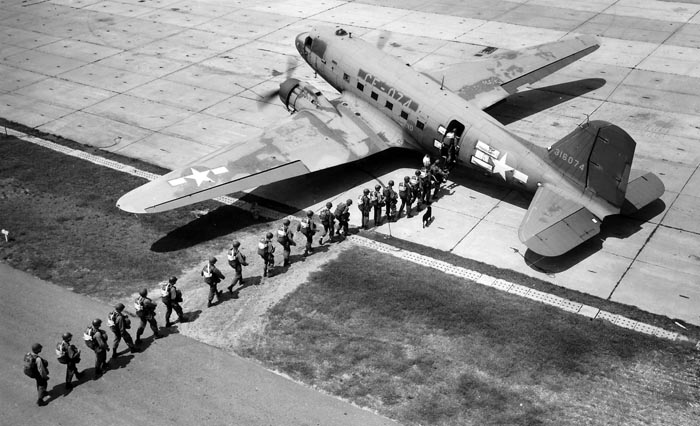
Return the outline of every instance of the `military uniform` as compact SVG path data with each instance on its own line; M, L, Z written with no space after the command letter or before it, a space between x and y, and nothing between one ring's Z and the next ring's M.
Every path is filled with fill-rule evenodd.
M156 304L151 299L147 297L147 289L140 290L140 294L135 301L135 305L136 315L140 318L140 323L136 333L136 339L135 344L138 345L141 340L140 338L144 331L147 323L148 323L156 339L162 337L159 333L156 319L155 318L155 314Z
M404 209L404 206L406 206L406 216L410 218L411 216L411 205L412 193L413 189L410 183L410 178L407 176L405 176L403 182L400 182L399 187L399 197L401 200L401 204L398 211L398 217L400 217Z
M371 210L371 206L369 196L369 189L364 189L362 195L358 199L358 208L360 211L362 216L361 219L361 226L363 229L367 229L369 220L369 215Z
M338 221L338 227L337 234L340 235L342 231L343 238L347 238L349 231L350 205L352 205L352 200L348 199L345 203L341 202L336 208L334 215Z
M170 318L173 310L175 311L178 317L178 321L182 323L187 321L184 316L182 308L180 304L182 301L182 293L176 288L177 277L173 276L161 286L161 299L166 307L165 320L165 327L171 327Z
M246 258L239 250L240 242L234 241L230 250L227 255L229 265L234 269L234 277L231 285L227 288L229 292L233 293L233 287L238 284L243 284L242 267L248 265Z
M312 242L313 236L316 232L316 225L313 219L313 211L309 210L307 213L307 217L302 219L298 227L298 231L302 233L306 238L306 243L305 247L304 256L309 255L312 251Z
M80 379L81 375L78 371L77 364L80 360L80 350L70 343L72 337L72 333L64 333L62 340L57 346L57 354L64 354L58 358L59 362L66 364L66 371L65 388L70 391L73 387L72 380L74 376L78 379Z
M130 318L123 314L124 304L119 303L115 306L115 310L108 316L108 324L114 336L112 350L112 359L116 358L118 347L123 338L131 352L136 352L135 346L127 329L130 327Z
M33 371L33 373L31 377L35 379L38 397L36 403L37 405L42 406L47 403L42 399L47 395L47 389L49 377L48 362L39 355L42 349L42 345L36 343L32 345L32 351L25 355L25 360L28 359L31 364Z
M324 228L324 232L319 239L319 245L323 245L323 239L326 235L330 236L328 238L329 242L333 242L334 232L334 214L331 212L332 204L333 203L327 202L325 207L321 211L319 215L320 221Z
M375 190L371 195L371 202L373 209L374 217L374 225L377 226L381 225L382 208L385 202L383 193L381 185L376 185Z
M432 177L430 168L423 168L420 173L420 181L421 187L422 203L428 205L431 201Z
M101 319L95 319L84 334L84 338L86 342L92 341L91 349L95 352L95 374L94 379L97 379L103 375L107 368L106 359L109 348L105 331L100 329L101 323Z
M215 257L211 257L203 268L201 274L204 278L205 283L209 286L209 291L207 307L212 307L212 302L215 296L217 297L217 302L221 300L221 291L218 291L217 285L226 278L214 265L217 261Z
M285 219L283 224L277 232L277 239L278 243L282 245L283 249L283 266L288 266L290 263L291 247L292 245L297 246L293 239L293 234L289 228L290 223L290 219Z
M398 195L393 188L394 184L393 180L390 180L387 186L384 190L383 196L385 201L386 207L386 215L389 222L396 220L396 205L398 201Z
M267 277L271 276L272 270L274 266L274 254L275 248L272 243L273 233L268 233L265 238L261 239L258 245L258 253L263 260L264 268L263 273L263 277Z

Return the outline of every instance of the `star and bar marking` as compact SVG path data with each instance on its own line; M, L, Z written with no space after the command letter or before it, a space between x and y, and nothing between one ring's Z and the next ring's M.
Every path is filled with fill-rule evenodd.
M187 183L187 179L194 180L198 187L205 182L215 182L210 176L209 178L209 173L217 175L228 173L228 169L224 166L213 169L207 169L199 171L194 168L190 168L192 173L186 176L174 179L168 181L171 186L178 186Z

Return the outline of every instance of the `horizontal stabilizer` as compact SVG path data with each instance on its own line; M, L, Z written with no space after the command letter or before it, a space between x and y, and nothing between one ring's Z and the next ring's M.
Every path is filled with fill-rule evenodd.
M600 232L600 220L583 206L560 195L554 187L546 184L538 189L522 222L519 229L519 238L530 250L541 255L551 257L563 254L596 235Z
M629 182L627 186L627 190L623 207L621 214L631 214L642 208L662 196L665 191L665 186L658 176L650 172L645 172L637 170L632 170Z

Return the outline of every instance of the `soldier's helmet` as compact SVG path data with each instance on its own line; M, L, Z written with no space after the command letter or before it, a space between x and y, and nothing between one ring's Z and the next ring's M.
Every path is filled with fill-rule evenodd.
M171 284L175 284L177 281L177 277L173 276L172 275L169 279L169 283Z
M269 240L273 238L273 236L272 232L269 232L266 234L266 238Z
M146 297L148 293L147 289L145 288L141 290L140 289L139 295L142 297Z
M347 206L352 205L352 201L351 199L347 199L346 202L346 204Z
M376 186L375 184L375 190L377 190L377 191L381 189L381 185L377 184Z
M312 217L314 214L315 213L311 210L309 210L308 212L307 210L307 215L308 217Z
M117 303L115 306L115 310L119 312L120 312L125 308L124 304L120 303Z
M421 171L420 170L416 170L415 173L416 176L420 176L421 175Z
M240 242L237 240L235 240L232 244L232 246L236 248L240 247Z
M38 343L34 343L31 348L32 348L32 352L36 354L40 353L42 349L42 345Z
M217 261L216 257L212 256L209 259L209 263L213 264L217 262Z
M62 337L63 340L68 341L72 338L72 334L69 332L67 332L63 334Z
M369 189L365 188L363 191L363 193L364 195L368 195L369 193Z
M332 203L331 202L327 202L326 204L326 208L330 209L332 207Z
M283 221L283 225L288 226L289 226L291 222L290 221L289 219L284 219Z
M392 186L394 185L394 181L392 180L391 179L388 183L388 186Z
M98 318L99 319L95 319L92 321L92 325L97 327L101 326L102 320Z
M404 177L404 182L409 182L410 180L411 179L407 176Z

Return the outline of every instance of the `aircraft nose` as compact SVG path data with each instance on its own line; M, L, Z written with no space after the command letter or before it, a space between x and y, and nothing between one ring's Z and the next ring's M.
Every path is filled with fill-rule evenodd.
M307 38L309 36L309 32L304 32L297 35L297 36L295 40L295 45L298 52L303 56L305 56L304 46Z

